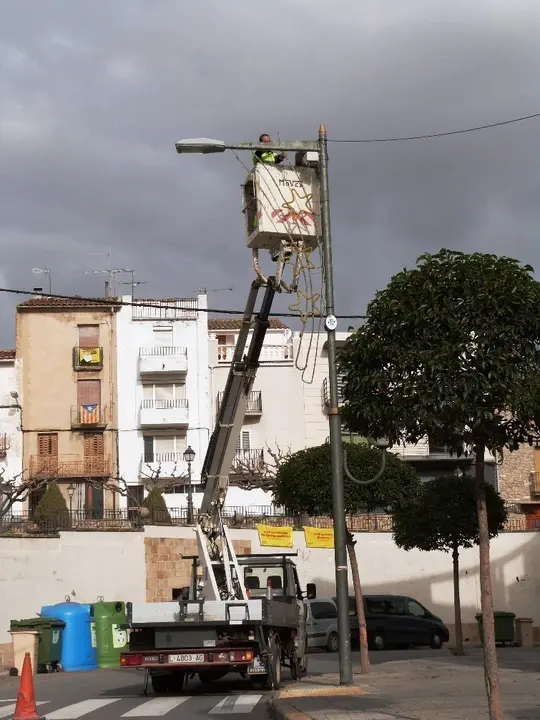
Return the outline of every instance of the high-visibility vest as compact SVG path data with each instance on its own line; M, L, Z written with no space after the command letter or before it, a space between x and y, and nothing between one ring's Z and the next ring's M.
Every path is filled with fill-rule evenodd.
M255 165L259 162L268 163L275 163L278 157L278 153L271 151L264 151L260 157L254 153L253 156L253 161Z

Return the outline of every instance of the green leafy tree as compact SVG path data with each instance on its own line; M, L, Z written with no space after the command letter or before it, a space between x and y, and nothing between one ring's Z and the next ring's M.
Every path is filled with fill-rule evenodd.
M486 448L495 453L504 449L513 450L536 435L540 409L540 284L532 277L532 268L510 258L478 253L468 254L442 249L438 254L421 256L416 268L399 272L368 306L366 323L351 336L340 353L340 369L343 374L344 418L350 430L369 436L387 436L392 443L408 442L414 443L427 436L459 453L470 448L476 459L476 482L475 497L478 516L481 594L484 623L484 665L490 720L500 720L503 716L495 643L492 590L489 557L489 536L484 479L484 460Z
M333 508L331 474L331 453L329 444L318 445L295 453L282 463L278 469L274 486L274 501L296 514L305 514L313 516L332 516ZM368 485L358 485L346 476L344 482L345 506L347 514L370 513L383 510L390 512L408 497L413 496L420 490L420 482L414 469L392 454L388 452L384 472L378 481ZM375 477L381 468L381 451L364 444L346 443L347 466L351 474L360 481L366 482ZM359 628L362 673L369 673L368 644L362 591L353 533L349 530L347 534L347 547L354 586Z
M44 494L37 506L34 512L32 520L39 526L43 527L69 529L71 526L71 518L68 510L66 501L56 481L50 481L47 486Z
M141 514L142 519L144 524L170 524L171 520L170 515L161 491L157 486L154 486L148 493L141 506L147 511Z
M459 578L459 548L469 548L479 543L479 534L475 500L475 480L466 474L461 477L452 476L438 477L423 484L420 493L396 507L393 514L393 533L396 544L406 550L415 548L425 551L439 550L452 553L453 571L456 654L463 655L463 639L461 613ZM491 485L485 484L484 489L486 500L489 533L490 537L495 537L502 530L507 519L507 513L503 499Z

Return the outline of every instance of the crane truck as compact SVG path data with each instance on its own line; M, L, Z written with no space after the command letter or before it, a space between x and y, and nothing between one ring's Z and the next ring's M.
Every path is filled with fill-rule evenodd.
M316 597L316 586L308 583L305 593L301 587L293 553L237 555L223 514L230 473L250 394L256 375L273 302L276 292L291 292L297 287L299 258L304 248L316 245L318 234L315 222L306 232L306 209L293 205L309 200L309 213L316 220L313 204L317 184L313 167L287 168L259 164L254 167L244 186L244 209L256 278L252 283L214 429L210 439L201 474L205 487L195 529L199 555L191 557L191 582L175 601L150 603L127 602L128 649L121 654L121 667L145 669L145 694L149 680L155 693L184 689L186 680L197 675L203 683L219 679L231 671L250 679L254 687L274 689L280 688L282 667L289 668L293 680L297 680L308 671L306 618L307 612L306 600ZM261 273L258 255L259 248L271 250L278 259L275 276L266 277ZM282 280L283 269L295 252L292 283L288 284ZM280 189L289 175L294 176L295 192L284 198ZM287 216L282 223L283 211L276 208L275 185L279 190L279 204L287 207ZM259 293L262 287L266 289L257 313L256 309Z

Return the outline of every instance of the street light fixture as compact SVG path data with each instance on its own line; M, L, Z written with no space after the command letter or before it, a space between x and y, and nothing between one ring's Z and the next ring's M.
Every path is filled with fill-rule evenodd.
M188 465L188 485L187 514L187 518L188 524L193 524L193 508L192 485L192 464L195 458L196 454L194 450L189 445L183 453L184 460Z
M76 490L76 488L71 482L69 486L68 484L67 490L69 498L70 510L70 517L72 514L72 507L73 497Z
M177 154L204 154L221 153L227 150L298 152L317 152L319 159L320 193L323 265L325 282L325 299L329 378L329 406L328 410L331 454L333 511L335 547L335 568L338 621L340 684L351 685L353 681L351 655L348 586L348 567L346 543L347 534L345 514L343 453L340 415L338 403L338 387L335 334L337 323L334 313L334 296L331 237L327 140L326 126L320 125L318 140L300 141L284 141L277 143L250 143L228 144L222 141L206 138L184 139L175 143Z

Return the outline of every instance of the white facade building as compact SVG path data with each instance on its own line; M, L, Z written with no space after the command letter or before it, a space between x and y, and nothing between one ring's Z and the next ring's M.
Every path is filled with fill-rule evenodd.
M19 363L15 356L15 350L0 350L0 498L2 494L2 483L9 483L22 477L23 468L22 463L22 400L20 396L20 382ZM11 508L11 512L22 512L24 503L17 503Z
M282 454L292 452L323 443L328 436L328 419L326 415L322 388L324 379L328 374L328 359L325 347L326 334L314 335L306 334L302 338L276 318L272 318L264 341L258 370L238 444L235 463L230 478L230 486L227 497L227 505L235 507L266 506L272 504L272 493L258 489L246 490L238 486L242 474L253 476L259 468L274 464L271 452ZM214 424L241 325L241 319L209 319L209 335L210 381L212 401L212 416Z
M193 486L197 487L210 433L210 412L207 309L207 296L198 294L197 298L162 300L136 300L134 306L123 306L117 314L118 378L118 444L119 474L132 489L130 493L140 503L144 496L145 477L155 477L157 472L165 487L164 496L169 507L185 506L187 501L188 466L182 457L188 445L195 451L191 477ZM131 296L125 296L123 300L131 302Z

